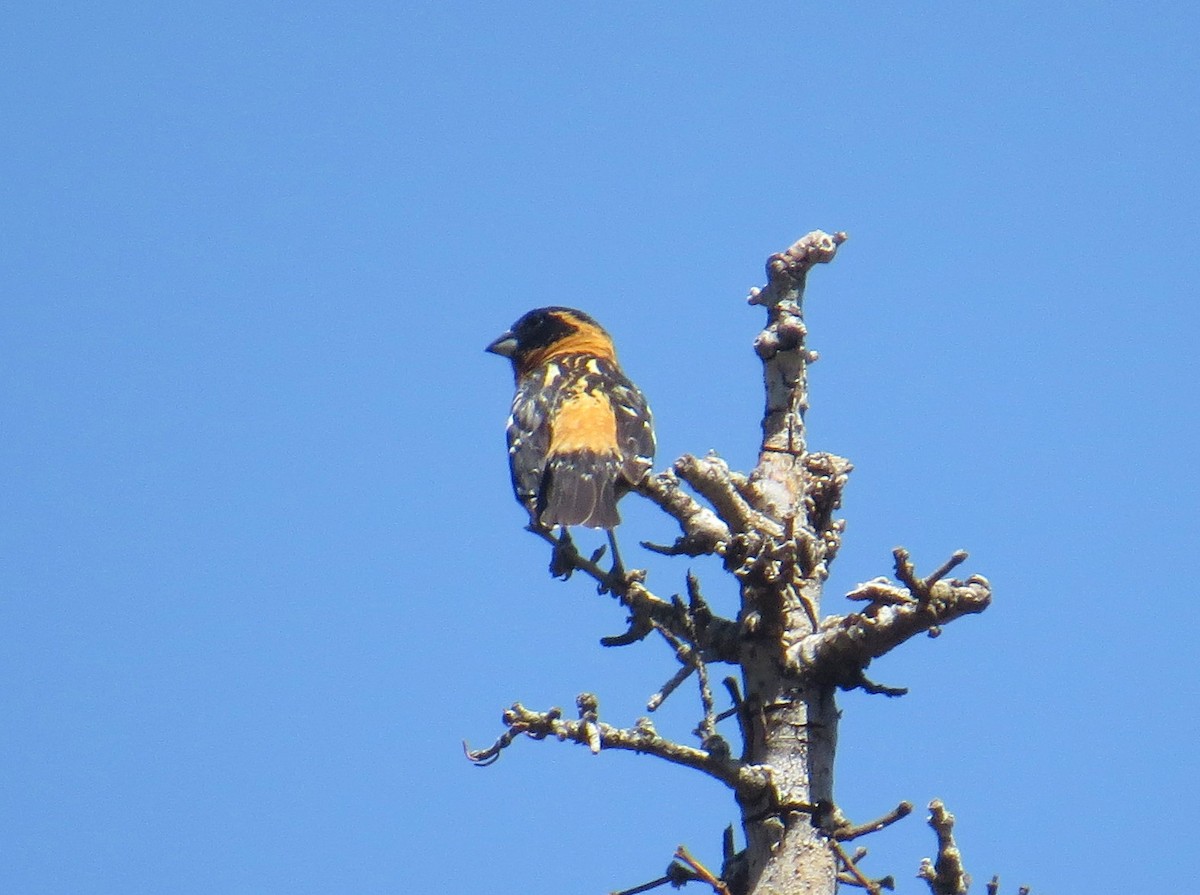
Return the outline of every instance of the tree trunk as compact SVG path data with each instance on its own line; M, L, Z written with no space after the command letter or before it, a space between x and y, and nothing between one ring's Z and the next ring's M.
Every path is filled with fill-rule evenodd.
M834 685L799 679L788 671L787 648L817 630L822 589L840 528L823 510L808 464L803 418L808 406L807 365L813 358L806 347L801 305L807 271L813 263L829 260L844 237L812 233L787 251L768 260L768 288L752 294L750 302L768 307L769 323L754 344L763 361L766 398L760 459L745 492L751 505L779 527L780 533L755 551L763 558L740 569L743 623L751 627L741 661L748 711L746 761L772 768L772 785L766 798L741 806L747 844L748 892L758 895L814 895L836 891L837 863L821 828L831 819L838 714Z

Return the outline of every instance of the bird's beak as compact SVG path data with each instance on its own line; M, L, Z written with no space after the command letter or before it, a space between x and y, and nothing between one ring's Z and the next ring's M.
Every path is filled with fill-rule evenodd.
M518 345L517 340L513 333L510 331L504 333L485 348L485 351L505 357L510 358L515 354Z

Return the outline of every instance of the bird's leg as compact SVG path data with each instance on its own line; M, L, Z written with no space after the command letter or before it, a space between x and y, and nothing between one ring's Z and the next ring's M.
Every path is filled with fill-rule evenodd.
M609 575L610 579L620 580L625 577L625 569L619 553L618 547L613 529L606 529L609 544L612 552L613 560L613 565Z

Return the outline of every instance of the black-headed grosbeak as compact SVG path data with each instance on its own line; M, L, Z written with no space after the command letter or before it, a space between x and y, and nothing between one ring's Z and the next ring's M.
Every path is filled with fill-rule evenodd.
M527 508L534 523L544 527L580 525L611 530L621 521L616 502L651 469L655 445L651 414L643 394L621 371L610 335L586 313L565 307L548 307L529 311L485 350L511 359L517 387L506 431L513 487L518 501Z

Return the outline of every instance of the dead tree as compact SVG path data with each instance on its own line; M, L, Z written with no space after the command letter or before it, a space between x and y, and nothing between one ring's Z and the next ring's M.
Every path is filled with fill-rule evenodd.
M753 343L763 365L766 397L759 462L749 475L732 470L719 456L683 456L664 472L645 476L637 491L676 520L682 532L672 545L642 544L651 551L678 556L717 555L737 583L741 604L736 620L712 612L694 575L686 576L686 596L661 597L648 589L644 571L605 572L596 556L582 557L570 541L534 529L553 546L552 572L589 575L628 609L628 631L601 641L612 648L658 635L671 647L681 667L648 702L651 712L689 677L697 681L702 713L695 745L668 740L645 717L624 728L601 721L596 696L580 694L573 718L556 709L536 712L516 703L503 716L505 731L490 748L466 752L473 763L490 764L520 735L571 741L593 750L620 749L649 754L712 776L731 789L740 811L745 846L736 850L732 829L726 831L724 860L719 872L710 870L681 846L663 877L627 891L637 893L661 884L698 881L728 895L785 895L835 892L839 882L874 892L893 887L891 877L871 878L858 866L864 850L848 853L846 843L907 816L912 806L905 802L870 823L852 824L837 808L832 780L839 718L834 695L840 687L896 697L905 691L871 681L865 673L871 661L919 634L936 636L945 624L989 606L991 589L984 577L951 578L949 574L968 557L962 550L922 576L902 547L893 551L894 580L874 577L847 595L863 607L846 615L821 615L822 589L841 543L843 521L835 517L852 464L839 456L807 449L804 418L809 404L806 368L817 356L807 348L802 303L808 271L832 260L846 236L816 231L767 261L767 286L750 290L749 304L765 308L768 321ZM930 806L939 846L937 861L926 860L919 872L935 895L959 895L968 885L950 830L954 819L937 803ZM723 679L730 706L718 709L711 674L716 664L737 666L741 676ZM734 749L717 728L725 719L736 719L741 749Z

